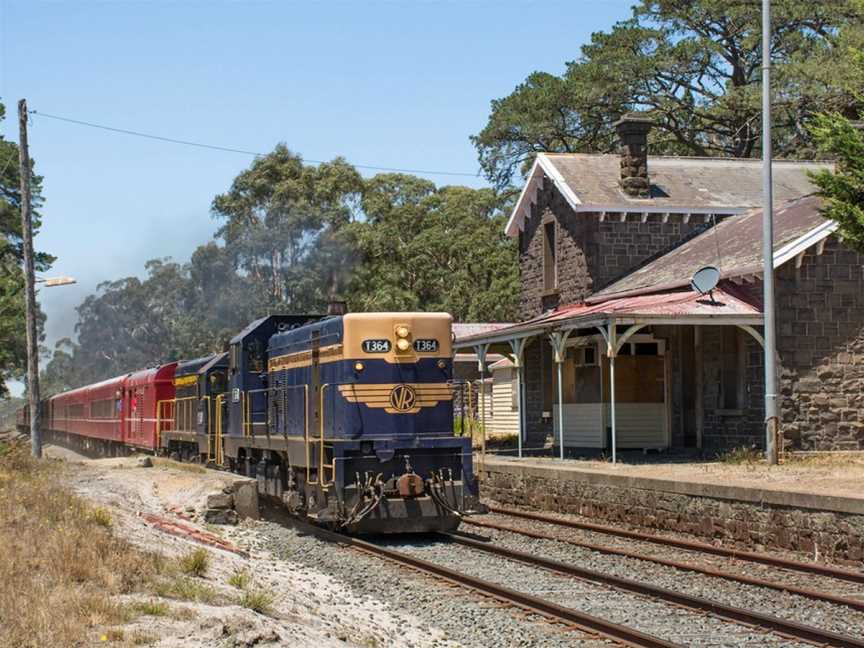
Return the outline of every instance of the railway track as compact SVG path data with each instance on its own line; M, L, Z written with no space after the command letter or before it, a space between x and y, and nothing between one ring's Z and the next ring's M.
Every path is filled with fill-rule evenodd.
M864 640L765 614L732 606L626 578L592 570L508 548L488 542L478 541L457 533L441 534L452 542L511 560L539 567L550 571L601 584L669 603L695 611L704 612L725 620L768 631L790 639L795 639L821 646L834 646L848 648L864 648Z
M754 586L767 588L858 610L864 611L864 600L841 596L827 592L740 574L731 573L715 568L683 561L666 559L632 551L579 540L568 539L527 529L477 519L467 518L464 522L477 527L517 534L536 539L558 542L600 553L625 557L692 572Z
M704 543L627 530L610 526L564 519L539 513L533 513L505 507L489 506L490 512L519 518L625 538L714 555L727 558L772 566L794 571L824 576L858 584L864 584L864 573L823 564L797 561L762 553L736 550Z
M465 573L354 537L341 534L298 522L297 526L320 538L385 560L446 582L466 588L481 595L526 612L538 615L552 622L573 630L615 641L619 645L637 648L682 648L680 645L620 624L559 605L547 600L469 575Z
M436 536L450 543L564 576L634 594L683 609L708 615L730 623L755 629L782 638L820 646L834 646L842 648L864 648L864 640L766 614L744 609L625 578L584 568L471 538L461 533L443 533ZM667 647L683 645L620 623L558 604L549 600L468 574L447 566L361 539L309 526L310 532L323 539L368 554L464 588L512 607L538 615L570 629L609 639L626 646Z

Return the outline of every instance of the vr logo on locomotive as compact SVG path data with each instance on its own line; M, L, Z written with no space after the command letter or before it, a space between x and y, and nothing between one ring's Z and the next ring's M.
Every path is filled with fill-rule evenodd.
M411 411L414 407L417 399L416 391L409 385L405 384L395 385L390 394L390 404L396 411L403 412Z

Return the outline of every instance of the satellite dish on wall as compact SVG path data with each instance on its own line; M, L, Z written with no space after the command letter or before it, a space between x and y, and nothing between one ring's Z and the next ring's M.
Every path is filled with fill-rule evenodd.
M710 295L714 288L718 285L720 278L720 273L719 269L713 266L706 266L697 271L693 276L691 282L691 288L703 295Z

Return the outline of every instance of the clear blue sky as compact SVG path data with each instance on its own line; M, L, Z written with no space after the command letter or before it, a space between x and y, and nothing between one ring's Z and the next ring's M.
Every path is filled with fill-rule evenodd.
M309 159L329 159L340 154L355 164L475 172L478 165L469 137L484 126L492 99L505 96L534 69L560 73L594 32L628 16L632 0L389 2L374 0L360 2L68 1L0 0L0 97L7 107L7 118L0 126L5 137L17 141L16 102L24 96L36 111L171 137L265 152L281 141ZM252 159L240 155L195 149L90 129L34 116L30 134L31 152L44 179L44 224L35 245L59 257L51 273L74 275L80 284L39 293L47 317L48 344L73 333L76 306L99 282L142 273L145 259L168 256L185 261L196 246L209 240L215 228L208 205ZM438 183L484 184L481 180L429 176Z

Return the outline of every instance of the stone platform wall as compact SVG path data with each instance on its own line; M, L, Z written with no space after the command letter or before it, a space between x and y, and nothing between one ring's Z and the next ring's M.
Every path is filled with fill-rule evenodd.
M864 557L864 500L796 493L592 473L491 460L487 459L481 487L481 497L505 505L529 507L536 510L583 515L595 521L632 525L648 529L688 533L706 541L720 540L725 544L756 550L778 548L849 561L861 561Z

